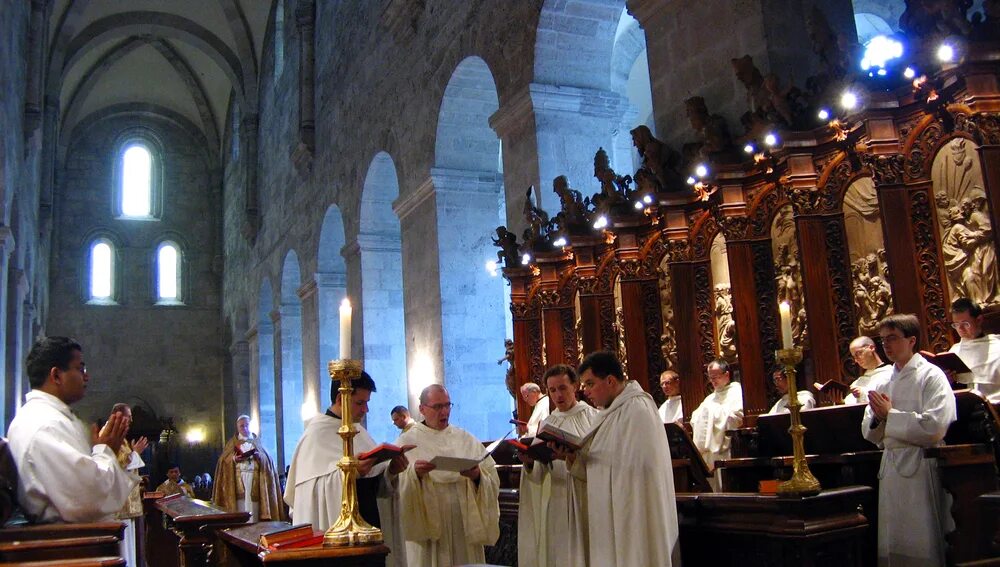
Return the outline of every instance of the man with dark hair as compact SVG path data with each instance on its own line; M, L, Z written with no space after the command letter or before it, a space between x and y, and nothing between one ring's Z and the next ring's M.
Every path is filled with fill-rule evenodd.
M955 375L955 380L981 393L993 403L1000 403L1000 336L984 333L982 309L976 302L966 298L960 298L952 303L951 310L952 325L961 339L948 350L957 354L972 372Z
M92 424L88 440L85 427L70 410L70 405L82 399L89 380L80 344L66 337L46 337L35 342L27 358L27 372L32 390L25 396L25 404L19 409L8 430L9 446L19 474L18 499L28 518L36 522L91 522L109 519L121 509L136 481L117 461L116 454L123 442L129 426L129 419L120 412L112 413L100 431Z
M342 425L343 406L339 392L340 381L334 379L331 383L330 398L331 404L325 413L310 419L296 448L287 477L284 501L290 508L294 524L311 523L316 530L324 531L333 525L339 517L341 509L343 474L337 464L343 456L343 444L338 432ZM405 468L407 460L404 455L376 464L373 459L359 461L357 484L359 509L363 518L375 527L382 525L376 495L388 469L398 472ZM365 371L358 378L351 381L351 418L357 433L354 439L355 456L373 449L378 445L361 423L367 414L372 393L377 391L374 381Z
M181 476L181 471L179 467L175 462L168 465L167 473L167 479L156 488L156 492L162 492L166 497L175 494L182 494L191 498L195 498L195 492L191 485L185 482Z
M739 428L743 420L743 401L741 384L732 380L729 363L720 358L709 363L706 368L709 382L713 390L692 414L691 421L694 442L709 467L714 467L715 461L730 458L730 438L726 435L726 431ZM713 478L714 486L717 490L718 480Z
M584 565L586 554L587 530L586 485L569 475L565 461L557 459L547 463L537 462L522 453L523 470L520 479L520 494L518 514L518 565L525 567L566 566ZM591 406L577 401L578 382L576 372L569 366L560 364L547 369L543 379L549 397L557 407L541 424L549 424L582 438L589 432L599 411Z
M773 415L785 413L790 413L789 405L790 401L789 387L787 377L784 370L778 369L772 375L772 380L776 390L781 396L770 409L766 415ZM797 390L797 398L803 410L815 407L816 403L815 399L812 393L806 389L801 388Z
M582 564L609 567L622 567L644 565L667 567L680 564L679 533L673 477L670 467L664 466L671 458L665 431L652 398L634 381L624 379L621 364L610 352L595 352L585 358L578 370L584 393L602 410L595 418L590 432L585 436L580 451L566 455L571 474L586 483L587 526L587 562ZM628 527L642 526L643 537L632 538L620 536Z
M390 416L393 423L401 432L407 432L415 423L411 416L407 407L402 405L396 405L390 412Z
M950 517L934 457L925 457L924 450L941 444L949 426L956 418L955 398L943 371L917 354L920 327L916 316L896 313L879 322L878 330L886 355L894 364L890 378L870 391L861 428L865 438L883 449L879 488L878 556L880 565L936 566L945 564L945 534L950 526Z
M447 389L439 384L432 384L423 389L419 397L421 414L425 419L400 436L396 445L415 445L410 455L413 462L394 478L398 487L398 500L402 532L406 542L406 557L408 567L431 567L485 563L485 545L495 545L499 537L499 478L492 457L487 457L474 466L462 471L441 470L431 461L438 456L449 456L475 460L483 457L484 445L470 433L450 424L451 402Z

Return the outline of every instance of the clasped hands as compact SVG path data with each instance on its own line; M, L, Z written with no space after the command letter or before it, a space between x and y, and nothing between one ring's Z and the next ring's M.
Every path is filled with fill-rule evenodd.
M892 408L890 398L886 395L871 389L868 393L868 400L869 406L879 421L884 422L887 418L888 414Z
M131 420L120 412L116 412L111 414L104 426L99 431L96 424L92 424L91 429L91 445L103 444L108 446L113 452L117 454L124 440L130 426Z

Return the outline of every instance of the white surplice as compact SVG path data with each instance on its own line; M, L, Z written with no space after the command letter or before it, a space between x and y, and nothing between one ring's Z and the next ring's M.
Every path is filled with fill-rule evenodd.
M550 401L548 396L542 396L535 405L533 409L530 417L527 423L525 436L534 437L541 422L550 415L549 403Z
M683 414L682 399L680 395L668 397L662 405L657 409L661 419L664 424L677 422L683 418Z
M880 470L878 544L879 565L922 567L945 565L945 546L944 535L953 525L938 474L936 460L924 457L924 448L933 447L941 444L949 426L956 418L955 398L944 372L916 353L901 370L894 366L889 381L878 385L875 390L888 396L892 407L885 421L879 423L870 407L866 408L861 428L865 438L884 449Z
M608 407L600 412L571 470L572 475L586 482L588 521L587 564L593 567L680 566L680 555L678 521L670 452L666 434L654 401L636 382L630 380Z
M868 391L873 389L880 384L888 380L892 372L893 366L888 364L867 370L850 384L850 388L858 388L861 392L861 396L855 396L853 392L849 393L844 399L844 404L851 404L868 403L867 396Z
M311 523L314 530L325 531L335 523L341 513L343 473L337 465L343 456L343 442L338 432L343 420L326 414L313 416L306 424L302 437L297 446L288 472L284 500L291 509L292 519L294 524ZM391 487L386 477L389 461L374 465L365 478L379 477L379 517L386 545L391 549L390 564L405 566L404 550L395 533L391 505L380 500L391 498ZM357 433L353 441L354 456L369 451L378 445L362 425L355 422Z
M743 421L743 405L742 388L739 382L730 382L729 384L707 396L693 413L691 419L693 434L693 441L710 469L714 467L716 461L730 458L730 440L725 431L740 428Z
M518 563L519 567L574 566L585 565L587 534L586 486L579 480L569 475L565 461L555 460L549 464L535 462L530 468L525 464L520 479L518 521ZM567 411L554 410L544 422L583 438L589 431L598 413L597 409L585 403L579 402Z
M480 475L478 484L456 472L433 470L421 481L414 470L414 463L419 460L429 461L437 455L479 459L485 451L483 444L468 432L454 426L449 426L443 430L436 430L418 422L413 428L399 436L396 445L412 444L417 446L406 454L411 465L396 477L399 513L409 567L448 567L470 563L485 563L485 546L494 545L499 537L499 480L492 457L488 457L479 464Z
M957 354L970 369L972 373L964 373L956 375L956 381L968 385L983 394L992 403L1000 403L1000 336L993 334L989 334L975 339L962 339L948 350Z
M767 413L767 415L772 415L786 413L790 413L788 406L790 402L790 398L787 392L775 403ZM812 393L808 391L797 391L797 396L802 410L814 408L816 404L815 398Z
M116 455L106 444L90 445L90 433L86 425L73 415L68 405L57 398L40 390L33 390L26 395L25 404L19 409L8 430L8 439L12 455L18 470L18 500L29 519L38 522L92 522L110 519L121 509L137 479L120 465Z

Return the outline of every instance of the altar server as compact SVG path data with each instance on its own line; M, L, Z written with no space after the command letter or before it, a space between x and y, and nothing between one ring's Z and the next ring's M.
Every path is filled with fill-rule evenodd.
M986 334L983 330L983 321L982 308L975 302L967 298L960 298L951 305L952 326L961 339L948 350L957 354L970 369L971 373L957 374L956 381L981 393L992 403L1000 403L1000 336L993 334Z

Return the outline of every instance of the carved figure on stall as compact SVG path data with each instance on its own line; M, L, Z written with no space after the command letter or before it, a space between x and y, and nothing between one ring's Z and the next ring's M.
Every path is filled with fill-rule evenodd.
M558 176L553 181L553 190L559 198L561 210L552 220L557 230L564 232L570 232L571 227L578 226L586 226L587 222L587 203L579 191L570 188L566 176Z
M505 347L505 351L504 356L497 361L497 366L507 362L508 366L505 377L505 384L510 395L517 400L517 390L515 372L514 343L512 339L505 339L504 343Z
M692 128L698 137L698 141L684 146L685 159L692 160L699 157L706 159L718 156L733 149L733 142L725 119L719 115L710 113L703 97L698 96L685 99L686 113Z
M744 132L747 138L754 138L756 134L764 131L769 126L765 117L766 110L770 104L769 95L764 86L764 78L760 71L756 68L750 55L745 55L740 58L735 58L731 60L735 75L746 90L746 100L749 108L741 117L741 123L744 128Z
M881 275L884 268L880 263L878 250L858 259L852 265L852 275L854 283L854 302L857 309L859 330L862 335L870 335L877 331L877 323L892 312L892 305L891 290L886 279Z
M771 72L764 80L764 85L768 98L768 104L765 111L767 120L789 127L795 126L796 117L802 104L800 91L793 86L783 88L779 77Z
M643 124L630 131L634 145L642 159L642 165L636 175L636 181L639 185L640 173L650 173L661 191L687 191L683 176L679 173L682 163L681 155L661 141L655 138L648 127ZM640 185L638 189L641 191L645 188Z
M517 242L516 235L507 230L505 226L498 226L496 230L497 237L492 239L493 244L501 249L497 251L497 262L502 264L506 267L512 267L517 266L520 259L519 248Z
M720 356L728 361L735 361L738 355L735 340L736 331L730 284L715 284L715 314L718 327L718 344Z
M600 147L594 158L594 177L600 182L601 192L594 195L591 201L595 206L596 211L607 212L615 205L625 202L628 196L632 178L628 176L619 176L610 166L610 160L604 149Z
M814 99L821 99L837 88L850 74L856 61L860 60L860 47L857 42L846 35L834 32L825 16L818 6L814 6L806 18L806 24L812 45L813 52L819 56L821 69L821 73L806 79L806 88Z
M623 368L624 378L628 379L627 375L628 373L627 368L628 360L624 326L624 316L622 307L615 306L615 315L614 328L616 336L617 346L617 356L620 360Z
M529 186L526 192L526 196L524 205L523 212L527 227L523 233L524 246L529 249L533 248L534 244L544 236L550 224L550 220L547 212L540 208L534 205L532 197L534 186Z
M975 195L970 198L966 198L960 205L963 219L969 229L974 236L972 251L966 286L972 297L985 304L992 304L997 302L997 288L998 278L995 249L993 244L992 225L988 215L985 210L987 205L985 195Z

